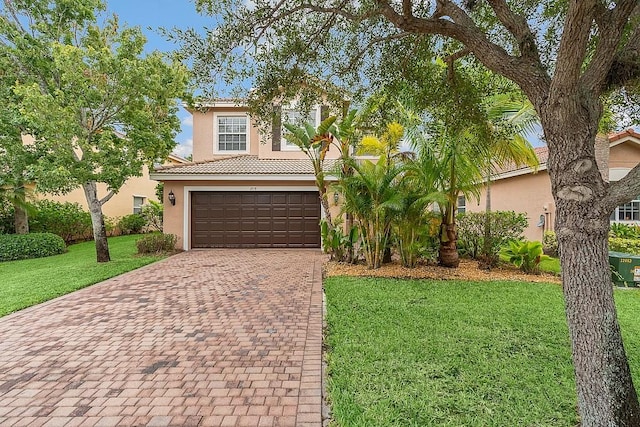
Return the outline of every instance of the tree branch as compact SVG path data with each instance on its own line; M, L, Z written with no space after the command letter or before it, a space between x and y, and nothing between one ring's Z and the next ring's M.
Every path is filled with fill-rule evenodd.
M596 15L595 19L598 26L599 39L592 59L582 77L582 81L585 86L599 93L606 89L611 89L622 86L627 79L640 75L640 69L638 65L638 45L640 41L640 30L637 26L624 47L619 46L627 21L640 14L640 4L635 1L628 0L619 2L615 9L609 11L600 3L596 9Z
M103 198L99 200L99 202L101 206L103 205L111 199L115 194L116 193L112 190L110 190Z
M555 91L560 96L564 96L570 87L577 84L579 81L582 69L587 53L589 38L593 21L597 11L598 4L597 0L570 1L568 10L557 56L554 78L554 84L561 90Z
M489 4L500 21L504 26L515 38L518 43L520 54L524 57L535 63L536 65L541 66L540 56L537 47L535 38L527 21L524 17L516 14L510 9L505 0L488 0Z
M486 35L473 21L465 11L449 0L437 0L436 10L430 18L419 18L412 16L400 15L391 5L388 1L378 0L380 13L398 28L404 31L421 34L438 34L458 40L466 46L487 68L512 80L520 85L523 89L530 88L529 96L538 98L544 97L548 90L550 83L550 78L539 63L532 62L529 58L525 59L512 56L500 46L488 40Z
M623 178L619 181L613 182L610 185L608 194L599 204L609 212L617 207L634 199L640 194L640 164L638 164Z

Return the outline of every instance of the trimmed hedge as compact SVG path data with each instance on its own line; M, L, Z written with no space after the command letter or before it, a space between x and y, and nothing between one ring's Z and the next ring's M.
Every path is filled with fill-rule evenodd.
M636 255L640 255L640 239L611 238L609 238L609 250L614 251L626 253Z
M66 246L64 241L61 237L51 233L31 233L20 235L13 234L9 235L0 235L0 261L6 261L44 257L60 254L66 252Z

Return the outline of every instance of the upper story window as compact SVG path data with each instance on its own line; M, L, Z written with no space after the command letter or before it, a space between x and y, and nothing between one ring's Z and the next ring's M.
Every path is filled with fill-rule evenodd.
M311 124L316 129L320 123L320 108L315 108L310 111L306 112L294 109L282 109L282 124L289 124L300 127L307 123ZM283 134L283 141L282 148L285 150L298 150L299 148L293 143L288 140L285 136L288 132L283 126L282 130Z
M249 138L248 117L245 115L217 115L214 122L216 126L215 133L215 152L222 153L247 153L249 150Z

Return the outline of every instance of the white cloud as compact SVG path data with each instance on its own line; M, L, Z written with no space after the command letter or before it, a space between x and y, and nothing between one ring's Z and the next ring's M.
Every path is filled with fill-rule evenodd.
M192 115L188 115L182 119L181 124L185 126L192 127L193 125L193 117Z
M187 139L174 148L173 153L181 157L185 158L190 155L192 154L193 148L193 139Z

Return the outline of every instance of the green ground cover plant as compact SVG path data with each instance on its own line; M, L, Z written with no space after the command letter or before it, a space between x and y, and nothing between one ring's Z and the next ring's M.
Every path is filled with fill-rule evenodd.
M76 244L68 247L68 252L63 254L44 258L6 262L0 263L0 316L46 301L135 269L163 258L162 256L136 256L136 242L141 236L132 235L108 238L112 256L112 261L108 263L97 263L95 259L95 246L93 241Z
M324 282L328 305L328 343L329 391L335 426L576 426L579 420L576 411L576 395L569 341L560 286L546 283L438 281L331 277ZM634 378L640 382L640 328L635 315L640 298L640 291L624 290L615 292L619 316Z

